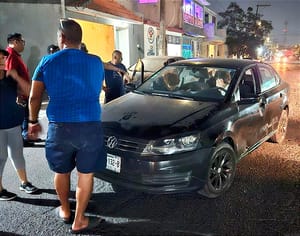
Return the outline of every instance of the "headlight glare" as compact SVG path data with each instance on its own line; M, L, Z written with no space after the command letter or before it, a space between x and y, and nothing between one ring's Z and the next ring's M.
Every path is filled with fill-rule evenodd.
M144 149L142 154L145 155L168 155L182 152L191 151L196 149L198 145L200 136L198 135L189 135L187 136L175 138L171 138L149 142Z

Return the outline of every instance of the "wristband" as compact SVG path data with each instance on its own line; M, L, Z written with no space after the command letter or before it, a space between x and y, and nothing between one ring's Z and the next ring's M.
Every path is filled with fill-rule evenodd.
M28 120L28 123L32 124L36 124L39 123L38 120Z

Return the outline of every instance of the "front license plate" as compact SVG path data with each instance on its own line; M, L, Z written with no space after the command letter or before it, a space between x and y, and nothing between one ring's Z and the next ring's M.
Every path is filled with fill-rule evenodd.
M108 169L115 172L120 173L121 167L121 157L114 155L108 153L107 156L106 170L107 169Z

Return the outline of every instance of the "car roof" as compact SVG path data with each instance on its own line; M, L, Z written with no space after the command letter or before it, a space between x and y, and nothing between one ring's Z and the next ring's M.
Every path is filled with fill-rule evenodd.
M201 58L192 58L194 59L189 59L178 61L171 64L174 65L199 65L215 67L228 67L236 69L242 68L246 67L250 65L261 64L265 64L263 63L251 60L239 59L221 59Z
M141 59L144 60L167 60L172 58L177 59L185 59L185 58L178 56L148 56Z

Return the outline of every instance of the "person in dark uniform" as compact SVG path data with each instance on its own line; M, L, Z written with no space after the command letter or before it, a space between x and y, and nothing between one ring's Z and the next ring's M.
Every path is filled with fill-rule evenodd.
M127 70L124 64L122 64L122 52L118 50L114 50L112 54L112 60L106 64L109 64L120 69L120 72L115 71L106 69L108 67L105 67L105 87L104 85L103 89L105 92L105 103L107 103L125 94L125 86L124 88L125 83L123 79L123 77L127 71Z

